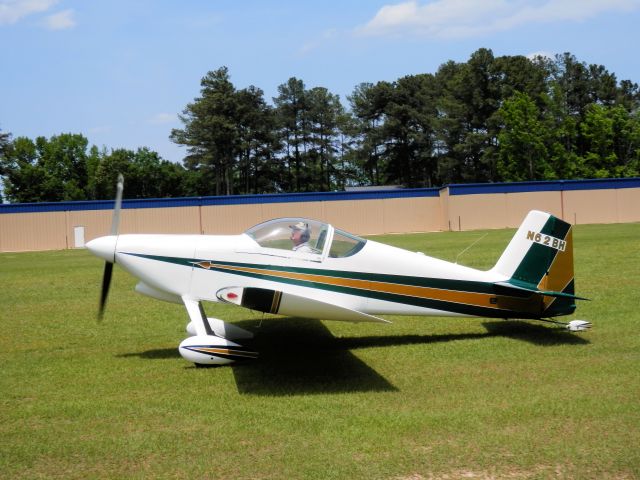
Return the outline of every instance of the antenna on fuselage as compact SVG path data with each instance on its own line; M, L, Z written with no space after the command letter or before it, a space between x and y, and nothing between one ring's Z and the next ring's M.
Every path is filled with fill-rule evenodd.
M488 232L483 235L477 239L467 247L458 254L454 262L456 264L458 264L458 260L460 256L469 250L474 246L480 241L488 235Z

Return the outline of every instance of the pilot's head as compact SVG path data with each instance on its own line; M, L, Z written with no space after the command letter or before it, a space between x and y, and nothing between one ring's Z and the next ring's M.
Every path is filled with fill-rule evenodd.
M311 233L311 231L308 224L301 221L289 226L291 230L291 240L296 246L309 241Z

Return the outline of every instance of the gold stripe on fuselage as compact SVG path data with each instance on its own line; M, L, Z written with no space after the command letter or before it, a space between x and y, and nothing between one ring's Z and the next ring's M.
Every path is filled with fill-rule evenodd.
M495 298L495 295L487 293L468 292L448 290L426 287L396 284L384 282L355 279L333 277L322 275L279 271L250 267L240 267L209 263L209 268L213 268L230 271L237 271L259 275L263 275L292 280L302 281L350 288L381 293L387 293L414 297L418 298L438 300L487 308L498 309L499 305L491 303L491 298Z

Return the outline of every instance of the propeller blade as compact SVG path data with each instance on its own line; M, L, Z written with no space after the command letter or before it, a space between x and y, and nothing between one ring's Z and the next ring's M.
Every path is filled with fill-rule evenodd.
M115 203L110 234L113 235L117 235L119 227L120 219L120 215L122 200L124 183L124 179L122 174L118 174L117 187L116 194Z
M110 287L112 277L113 267L115 260L115 249L119 227L124 183L124 179L122 174L118 174L115 203L110 234L110 237L102 237L91 242L96 254L105 258L105 251L108 247L107 258L110 259L113 250L113 261L106 260L105 265L98 314L98 321L102 320Z
M104 313L105 306L109 291L112 275L113 267L113 263L105 262L105 267L103 275L102 289L101 294L98 315L98 321L102 320Z

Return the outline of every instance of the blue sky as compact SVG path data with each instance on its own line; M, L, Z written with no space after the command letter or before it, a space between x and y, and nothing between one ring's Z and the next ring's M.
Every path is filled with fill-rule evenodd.
M371 0L326 0L322 2L281 1L173 0L0 0L0 129L15 136L50 136L62 133L81 133L98 147L135 149L144 145L160 153L164 159L180 162L185 151L168 140L171 129L181 126L177 116L199 93L199 80L209 71L226 65L237 89L253 85L262 89L268 102L277 94L277 87L295 75L309 87L321 86L340 96L347 107L347 97L360 82L392 81L409 74L433 72L447 60L465 62L478 47L491 48L495 55L516 55L572 53L581 61L604 65L619 78L640 83L640 0L427 0L399 2Z

